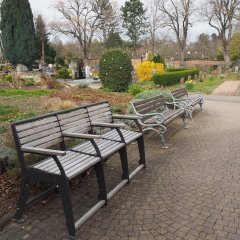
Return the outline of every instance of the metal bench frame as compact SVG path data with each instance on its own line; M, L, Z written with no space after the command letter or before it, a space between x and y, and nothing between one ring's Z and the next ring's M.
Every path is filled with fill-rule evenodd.
M200 93L188 93L186 87L183 87L178 89L172 90L169 91L173 101L176 102L184 102L186 105L186 111L190 117L192 119L193 119L192 114L196 105L199 104L200 108L201 112L202 111L203 99L203 95Z
M11 124L16 147L20 164L22 175L21 190L15 216L16 221L20 223L24 220L22 217L24 209L58 187L64 211L68 233L65 238L71 239L75 239L76 229L80 227L85 222L99 209L104 205L106 205L108 200L112 198L122 187L128 183L130 179L136 175L141 169L145 168L145 161L144 144L141 145L142 149L141 165L130 174L128 171L128 161L127 157L126 144L119 143L122 147L118 151L120 155L123 173L122 176L122 181L113 189L108 194L106 191L103 167L103 158L96 139L103 139L101 135L92 134L93 130L92 129L93 126L90 121L89 116L86 116L88 122L91 129L88 133L74 132L75 131L62 130L63 125L58 116L82 109L86 109L93 104L88 106L71 109L41 116L16 122ZM61 157L66 156L70 153L89 156L96 159L94 166L97 178L99 190L99 202L95 205L84 215L78 220L74 222L71 200L70 195L69 182L72 178L68 179L60 160ZM38 122L51 117L56 118L55 125L60 128L60 132L56 135L62 140L57 142L60 146L60 150L49 149L45 147L27 146L23 146L19 133L18 127L24 125ZM60 174L56 174L31 167L27 163L25 156L26 153L32 153L51 157L59 169ZM90 141L96 153L90 153L82 151L74 150L74 147L68 149L65 142L66 138L74 138L85 139L86 141ZM37 181L47 182L51 186L46 190L35 197L28 201L30 187ZM121 140L123 137L119 128L124 126L122 124L108 123L104 126L118 131ZM116 145L116 141L112 141L115 145ZM82 173L81 170L78 175ZM110 139L105 141L111 141Z
M170 103L166 101L162 94L158 95L158 96L134 102L130 102L134 113L141 118L138 120L143 132L152 131L156 132L160 137L163 145L162 148L167 149L168 147L166 144L164 136L167 130L167 125L181 115L183 121L183 125L186 130L186 126L185 119L187 115L185 110L186 108L185 103L181 102L172 102ZM146 121L152 118L156 119L153 122L149 123ZM170 105L173 109L171 111L169 108ZM168 112L168 117L167 115Z

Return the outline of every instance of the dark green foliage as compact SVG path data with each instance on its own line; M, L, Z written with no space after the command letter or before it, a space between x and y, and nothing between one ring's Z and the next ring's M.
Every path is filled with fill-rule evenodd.
M109 34L105 44L108 49L113 48L117 48L122 46L123 44L123 42L119 34L120 33L114 32L111 31Z
M146 9L143 8L143 3L139 0L130 0L125 2L125 5L121 7L123 22L123 27L127 30L126 34L130 39L132 44L133 50L134 48L135 54L138 47L138 43L141 37L145 32L146 26L146 16L145 18Z
M2 38L5 57L14 65L19 64L23 64L29 67L31 67L34 62L36 58L36 42L32 11L28 0L3 0L1 7L1 22Z
M56 60L57 67L59 64L60 66L64 66L65 64L64 57L57 57Z
M115 92L124 92L128 90L128 86L132 81L132 71L133 69L130 57L123 51L118 49L113 49L115 50L110 50L104 53L100 59L99 66L99 70L100 78L103 84L103 87Z
M161 57L159 53L156 55L154 55L152 61L155 63L162 63L165 67L165 62L163 58Z
M71 77L71 70L67 69L69 68L63 67L59 69L55 75L56 78L59 79L67 79Z
M183 77L185 81L188 79L188 76L191 76L193 79L196 74L198 75L199 74L199 70L197 69L190 69L192 70L188 70L176 72L170 72L160 73L162 74L156 73L154 74L152 79L156 85L170 86L181 83L180 82L180 79Z

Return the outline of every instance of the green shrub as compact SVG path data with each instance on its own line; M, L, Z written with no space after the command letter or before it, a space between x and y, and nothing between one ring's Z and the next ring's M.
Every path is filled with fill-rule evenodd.
M35 82L33 78L28 78L24 79L24 84L27 86L35 86L36 83Z
M192 80L189 80L185 82L185 86L187 90L193 90L194 86L194 85L197 83Z
M135 96L136 95L144 91L144 88L137 84L130 84L129 86L128 93L129 93Z
M56 78L59 79L67 79L71 77L71 70L65 67L63 67L58 70L57 71L55 75Z
M4 74L3 81L6 82L13 82L13 76L10 74L6 74L5 76Z
M116 105L112 107L111 108L112 112L115 114L119 114L124 113L124 106L120 104Z
M164 65L164 69L166 67L164 59L161 57L159 53L158 54L153 56L152 61L155 63L161 63Z
M103 84L103 87L115 92L125 92L128 90L128 86L132 81L132 71L133 69L130 57L123 51L118 49L114 49L106 52L101 56L99 64L99 70L100 78Z
M160 94L164 94L163 95L165 98L167 102L171 102L172 100L172 98L169 91L167 90L159 91L161 90L147 90L145 91L144 91L140 93L135 96L135 99L145 99L157 96Z
M188 78L188 76L191 76L191 78L194 78L194 76L199 74L199 70L197 69L190 69L192 70L188 70L176 72L170 72L160 73L162 74L156 73L154 74L152 79L156 85L170 86L175 85L179 83L181 78L184 78L185 82Z

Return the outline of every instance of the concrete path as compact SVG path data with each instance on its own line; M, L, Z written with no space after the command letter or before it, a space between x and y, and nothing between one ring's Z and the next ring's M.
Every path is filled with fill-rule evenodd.
M125 240L149 240L153 239L166 240L176 240L180 239L187 240L213 240L240 239L240 156L239 152L240 146L240 98L226 101L227 96L217 100L212 98L204 102L204 111L200 113L198 107L194 113L194 122L188 121L189 129L183 129L181 119L177 120L169 126L167 138L170 148L166 150L161 149L158 137L150 135L146 136L147 169L141 172L109 202L108 206L103 208L96 214L77 231L77 239L86 240L114 240L118 239ZM62 234L66 230L61 203L58 196L53 196L46 205L37 204L26 212L27 221L21 225L13 223L8 225L0 234L0 240L17 240L21 239L44 240L55 240L62 239ZM80 180L77 185L73 185L72 193L75 216L80 216L91 206L96 202L96 180L93 173L90 177ZM108 188L112 188L120 179L120 162L117 155L109 160L105 166ZM138 157L136 145L131 145L129 149L130 168L132 169L136 164Z
M231 96L240 95L240 81L226 81L224 82L219 86L215 89L214 90L211 95L222 95Z

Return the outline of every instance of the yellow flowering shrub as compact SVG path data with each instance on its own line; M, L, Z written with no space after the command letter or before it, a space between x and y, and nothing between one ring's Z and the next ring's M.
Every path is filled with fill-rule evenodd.
M144 62L137 64L136 68L136 72L138 77L138 81L150 81L154 73L160 73L164 72L164 65L160 63L156 63L149 61L144 61Z

